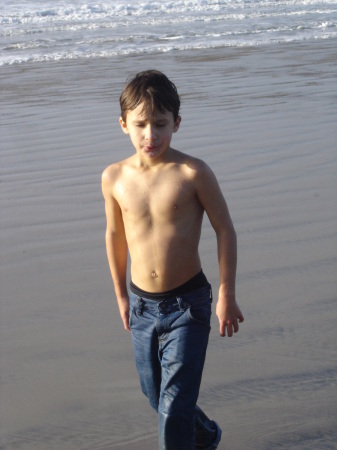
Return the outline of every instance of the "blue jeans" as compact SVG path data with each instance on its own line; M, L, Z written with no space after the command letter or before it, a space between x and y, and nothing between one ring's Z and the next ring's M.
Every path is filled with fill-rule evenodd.
M204 442L209 437L203 436L203 424L205 420L198 420L198 414L207 418L196 404L200 386L208 342L210 326L212 294L210 285L176 297L157 300L142 298L130 291L130 324L136 364L143 393L147 396L152 407L159 413L159 450L194 450L199 441Z

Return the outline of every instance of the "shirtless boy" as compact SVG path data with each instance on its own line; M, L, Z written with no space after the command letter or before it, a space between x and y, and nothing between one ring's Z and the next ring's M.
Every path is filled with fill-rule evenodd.
M217 237L220 284L216 312L219 322L220 335L231 337L239 328L238 323L244 320L235 298L236 254L236 236L226 203L213 173L204 162L173 149L170 145L172 134L178 131L181 120L179 114L180 100L174 84L162 73L151 70L137 74L125 87L120 97L121 111L120 124L124 133L129 135L136 151L134 155L105 169L102 176L102 185L107 220L106 237L107 254L121 317L126 330L131 331L136 363L142 389L159 416L159 450L216 449L221 437L221 430L215 421L209 419L196 404L201 380L209 334L212 296L211 287L202 271L198 248L204 211L208 216ZM128 250L131 262L131 282L128 290L126 279Z

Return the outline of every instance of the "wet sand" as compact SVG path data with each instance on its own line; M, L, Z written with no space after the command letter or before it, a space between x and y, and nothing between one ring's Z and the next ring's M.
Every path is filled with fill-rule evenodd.
M164 71L176 83L182 97L182 124L171 145L207 161L216 173L228 203L239 238L237 297L246 319L233 339L219 338L215 313L199 403L223 427L223 439L219 449L334 449L336 441L337 335L336 319L337 205L336 47L333 41L312 41L307 43L236 49L229 48L137 57L20 65L1 68L1 238L0 446L1 450L156 450L156 417L140 391L129 335L122 330L107 264L104 245L104 207L100 189L100 174L107 165L132 154L131 144L119 128L118 97L128 74L153 67ZM217 292L218 278L215 236L205 217L200 248L205 272Z

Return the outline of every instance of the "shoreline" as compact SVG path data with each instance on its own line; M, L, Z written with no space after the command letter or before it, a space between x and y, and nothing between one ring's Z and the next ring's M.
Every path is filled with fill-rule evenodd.
M69 66L94 65L97 67L97 63L112 62L117 61L121 63L134 59L138 59L142 61L155 59L161 63L171 59L173 57L179 59L180 55L184 61L184 56L188 55L191 59L195 56L195 61L202 61L211 59L221 59L226 52L231 53L233 57L241 56L255 51L258 52L265 51L269 52L278 51L286 51L293 50L297 51L306 47L314 49L318 46L326 48L333 47L334 49L337 39L333 38L311 38L307 40L296 40L288 42L279 42L261 43L253 45L238 45L234 46L230 45L217 46L206 48L201 48L171 49L164 53L159 50L154 50L150 52L125 54L119 54L107 56L86 56L75 58L65 58L57 60L35 61L17 62L9 64L4 64L0 66L4 68L11 68L32 69L41 65L50 66L54 65L58 66L62 65Z

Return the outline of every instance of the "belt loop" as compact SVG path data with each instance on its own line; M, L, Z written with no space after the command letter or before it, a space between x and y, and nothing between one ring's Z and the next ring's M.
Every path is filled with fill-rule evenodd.
M183 298L181 297L176 297L178 305L179 305L180 312L184 312L185 310L185 306L183 302Z

